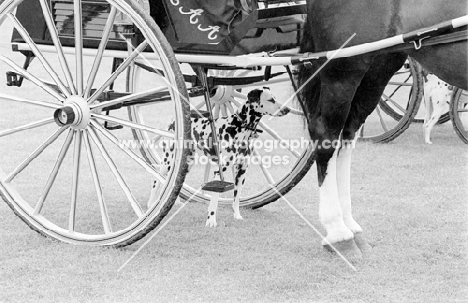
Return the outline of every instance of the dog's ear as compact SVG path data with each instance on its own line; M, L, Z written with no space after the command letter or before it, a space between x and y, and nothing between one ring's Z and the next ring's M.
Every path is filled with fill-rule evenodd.
M248 98L248 102L259 102L260 100L261 95L263 92L263 91L259 89L255 89L251 91L250 91L247 96Z

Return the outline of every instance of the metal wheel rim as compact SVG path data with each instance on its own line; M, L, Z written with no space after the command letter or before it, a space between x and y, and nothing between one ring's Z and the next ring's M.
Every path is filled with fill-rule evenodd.
M180 173L185 173L181 165L177 165L173 172L168 176L162 197L163 203L159 204L148 210L127 228L109 233L92 235L85 234L56 225L40 214L34 214L34 209L21 196L9 182L5 182L6 175L0 168L0 192L9 205L25 221L33 228L47 235L63 241L76 244L99 245L118 245L135 236L137 232L141 232L156 219L163 219L157 217L171 206L175 199L173 189ZM119 11L125 13L141 31L150 46L159 53L160 58L166 70L166 77L175 84L176 77L171 68L169 60L154 33L148 27L144 19L135 9L139 9L130 2L109 0L108 2ZM184 137L184 117L179 94L172 87L168 87L168 91L175 102L175 110L181 125L177 125L175 137L180 139ZM23 0L7 0L0 5L0 25L7 18L6 14L13 11ZM79 150L85 149L77 142L84 138L83 131L74 130L72 138ZM87 138L82 141L90 140L95 136L91 133L101 131L99 127L86 128ZM176 154L177 163L185 163L186 161L183 150L179 149ZM84 88L84 81L76 80L78 95ZM78 59L81 55L82 43L76 51ZM77 79L84 76L82 67L81 72L77 71ZM94 120L101 119L96 115L92 114ZM83 157L80 161L86 161ZM81 4L79 0L75 3Z

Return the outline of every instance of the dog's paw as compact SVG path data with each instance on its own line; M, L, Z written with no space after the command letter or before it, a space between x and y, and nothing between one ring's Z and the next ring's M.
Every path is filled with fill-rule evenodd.
M233 215L235 220L243 220L243 217L239 214L234 213L234 215Z
M216 216L215 218L215 216L211 216L207 219L206 223L206 227L211 227L213 228L217 226Z
M428 144L434 144L430 141L427 141L426 139L425 143Z

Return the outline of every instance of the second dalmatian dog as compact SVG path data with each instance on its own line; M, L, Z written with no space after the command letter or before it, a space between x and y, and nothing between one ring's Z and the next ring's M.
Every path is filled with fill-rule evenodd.
M215 125L219 139L223 173L229 170L232 171L234 179L234 200L233 204L234 218L240 220L242 219L239 208L239 202L241 190L244 183L249 162L248 159L252 152L251 142L257 135L257 126L261 119L265 115L276 116L280 117L289 113L290 109L277 102L274 94L267 88L255 89L248 93L246 103L233 114L227 117L222 117L215 120ZM195 149L202 152L207 157L213 159L215 156L215 152L211 145L212 139L209 139L212 135L211 127L208 118L192 118L192 140L194 141L192 155L188 158L193 158L193 153ZM174 146L168 144L163 147L163 154L165 157L159 168L162 175L166 175L170 168L173 157ZM206 225L214 228L217 224L216 219L217 205L210 205ZM148 203L150 207L158 199L158 184L156 180Z
M425 75L424 92L424 102L426 109L424 123L423 127L425 143L428 144L432 144L430 138L432 129L436 124L443 113L447 112L453 91L453 87L432 74Z

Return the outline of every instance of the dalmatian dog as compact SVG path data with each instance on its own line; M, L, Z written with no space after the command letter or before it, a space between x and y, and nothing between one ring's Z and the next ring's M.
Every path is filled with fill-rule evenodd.
M246 173L249 163L249 158L253 150L252 143L257 136L257 132L261 131L256 129L263 116L267 115L280 117L289 113L290 109L281 105L276 101L276 97L269 88L264 87L263 89L254 89L248 93L246 103L233 114L227 117L220 117L214 121L218 136L223 174L229 170L232 172L234 183L234 199L233 204L234 218L238 220L243 219L240 213L239 206L240 194L246 178ZM192 118L192 138L193 142L191 155L188 157L193 159L194 153L196 151L212 160L217 158L212 144L212 133L209 119L205 117L197 118ZM162 175L166 175L170 168L172 159L174 158L174 147L170 145L164 145L163 150L164 159L159 167L159 171ZM216 227L217 202L212 200L208 208L208 218L206 224L209 227ZM158 195L158 182L155 180L148 206L150 206L157 201ZM194 163L189 159L189 170ZM212 161L216 168L218 162ZM214 175L219 175L219 169ZM169 126L169 130L173 129L173 126Z
M425 117L423 127L425 143L428 144L432 144L430 139L431 131L438 121L441 115L445 112L447 112L451 98L453 87L439 79L439 78L432 74L427 74L429 75L425 75L424 94L424 101L426 109Z

